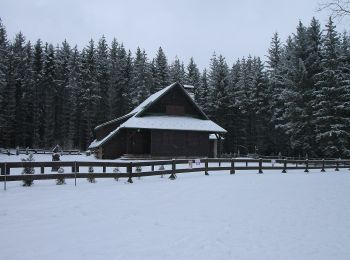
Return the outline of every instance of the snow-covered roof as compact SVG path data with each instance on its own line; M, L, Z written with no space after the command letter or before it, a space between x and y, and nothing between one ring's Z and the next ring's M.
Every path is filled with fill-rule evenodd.
M124 119L128 119L127 118L132 116L133 114L131 113L129 113L123 116L109 121L99 125L95 127L95 131L96 130L100 128L115 122L117 122Z
M210 134L209 137L210 140L216 140L217 138L215 134Z
M212 121L189 117L181 116L146 116L144 117L133 117L121 125L120 127L130 128L149 129L158 129L177 130L196 131L211 132L222 133L226 133L226 130L221 127Z
M150 105L160 97L164 94L172 87L178 83L174 83L170 85L155 93L150 96L144 101L134 109L129 114L138 113L142 111L147 107Z
M117 133L120 129L120 127L117 128L109 133L107 136L100 140L95 139L90 145L88 148L89 149L97 148L98 147L105 143L107 141Z
M185 93L206 119L201 119L189 117L181 116L145 116L143 117L137 116L142 112L154 102L158 100L162 96L169 90L179 83L174 83L166 87L150 96L138 106L129 113L128 114L100 125L95 128L96 129L114 122L130 117L129 119L107 135L107 136L100 140L95 140L90 144L89 149L96 148L102 145L112 137L123 128L153 129L181 130L192 131L212 132L219 133L226 133L227 131L209 119L203 112L194 102L188 93L184 90Z
M100 140L95 140L90 144L89 148L97 148L108 140L123 128L148 129L178 130L193 131L209 132L222 133L226 133L227 131L212 121L210 120L205 120L201 119L182 116L146 116L144 117L132 117L106 136L106 137ZM215 135L211 134L210 139L216 138Z
M217 135L213 134L210 134L209 137L210 140L217 140L218 138L217 139ZM225 138L221 136L220 135L220 139L222 140Z
M146 99L134 109L129 113L123 116L109 121L99 125L94 129L96 130L102 127L129 117L133 116L138 113L142 111L148 106L150 105L161 96L166 93L168 89L169 89L177 83L174 83L153 94Z

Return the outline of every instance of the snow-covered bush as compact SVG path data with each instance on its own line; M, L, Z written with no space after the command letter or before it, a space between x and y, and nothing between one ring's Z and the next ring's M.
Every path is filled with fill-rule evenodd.
M61 185L66 184L65 179L63 176L59 176L56 180L56 185ZM64 173L64 169L62 167L60 168L59 168L57 172L60 174L63 174Z
M34 174L35 172L35 171L34 167L29 166L25 166L22 172L22 174ZM21 160L24 162L33 162L35 161L32 153L26 158ZM32 185L34 181L31 179L26 179L28 180L23 180L23 186L32 186Z
M91 175L92 176L90 176L86 179L91 183L95 183L96 181L94 177L92 175L94 173L94 168L91 166L90 165L88 171Z
M141 166L137 166L135 169L136 174L137 173L141 173L142 171L142 167ZM142 177L138 176L138 180L139 179Z
M113 173L120 173L120 171L119 167L115 167L113 170ZM114 177L114 178L117 182L119 179L118 177Z
M166 169L165 168L164 165L160 165L158 169L158 170L162 171ZM163 174L161 174L161 178L163 178Z

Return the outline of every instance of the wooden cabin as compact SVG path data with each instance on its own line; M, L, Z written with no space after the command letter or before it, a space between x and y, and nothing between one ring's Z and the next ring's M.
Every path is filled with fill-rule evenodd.
M128 114L100 125L95 128L95 135L96 139L90 144L89 149L93 151L99 159L113 159L121 157L132 158L175 158L198 157L216 157L219 153L221 135L227 131L210 120L194 101L182 85L178 83L173 84L153 94Z

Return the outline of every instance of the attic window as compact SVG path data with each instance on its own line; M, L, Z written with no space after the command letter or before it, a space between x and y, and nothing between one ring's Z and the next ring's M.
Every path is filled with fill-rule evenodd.
M184 110L184 106L174 105L166 105L166 114L171 115L184 115L185 111Z

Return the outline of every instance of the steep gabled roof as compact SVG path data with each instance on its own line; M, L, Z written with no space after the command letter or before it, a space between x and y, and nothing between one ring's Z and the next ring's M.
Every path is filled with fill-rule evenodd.
M110 124L115 123L122 120L127 118L133 116L139 112L143 111L143 110L155 101L159 99L160 95L161 96L168 91L171 87L175 85L177 83L174 83L167 87L166 87L159 91L151 95L135 108L129 113L123 116L109 121L99 125L95 127L95 130L98 130L100 128Z
M226 133L227 131L209 119L205 113L200 108L189 95L182 85L176 82L166 87L150 96L138 106L129 113L123 116L100 125L94 129L98 129L104 126L126 119L126 121L114 130L110 132L107 136L100 140L95 140L90 144L89 148L97 148L106 142L116 134L123 128L165 129L172 130L202 131L207 132ZM152 116L140 117L149 107L157 101L169 91L176 86L180 88L188 99L198 111L205 119L192 118L181 116Z
M143 102L135 109L132 111L137 111L136 115L134 116L138 116L144 114L151 105L153 104L172 89L176 87L180 87L179 88L183 93L188 100L194 107L205 119L210 120L207 116L201 109L194 101L192 98L180 83L176 82L169 86L157 92L148 98Z

